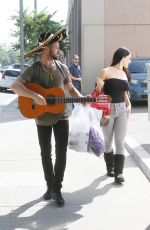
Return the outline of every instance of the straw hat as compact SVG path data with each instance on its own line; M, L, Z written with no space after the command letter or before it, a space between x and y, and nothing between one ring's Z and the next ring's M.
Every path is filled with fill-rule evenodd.
M67 35L67 29L66 27L62 27L62 28L58 30L55 34L53 34L50 32L46 32L41 34L38 40L38 46L33 49L32 50L25 53L24 55L26 56L30 56L41 53L45 47L55 42L64 41L62 40L66 39Z

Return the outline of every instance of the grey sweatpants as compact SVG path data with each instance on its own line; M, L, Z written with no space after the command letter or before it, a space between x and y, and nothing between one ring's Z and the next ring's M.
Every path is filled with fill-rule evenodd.
M103 126L102 128L104 136L105 144L105 152L108 153L112 151L113 147L112 148L113 142L114 139L115 147L115 154L124 154L124 142L127 129L127 122L128 120L127 115L127 111L126 106L124 102L120 103L111 103L111 109L112 109L109 122L107 125L108 126Z

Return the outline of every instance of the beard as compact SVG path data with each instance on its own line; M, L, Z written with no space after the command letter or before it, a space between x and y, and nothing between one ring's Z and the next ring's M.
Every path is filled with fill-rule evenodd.
M56 57L53 57L53 60L58 60L58 56L54 56Z
M54 60L57 60L58 58L58 53L56 54L51 52L51 49L49 52L49 57Z

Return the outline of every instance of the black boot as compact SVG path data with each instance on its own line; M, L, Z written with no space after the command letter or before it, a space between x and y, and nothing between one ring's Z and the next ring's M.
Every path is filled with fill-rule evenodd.
M62 195L61 190L57 190L59 191L53 191L53 198L55 201L58 207L59 206L60 207L64 205L65 203L65 201Z
M53 166L51 157L47 157L47 158L42 157L42 163L43 167L44 175L46 182L47 185L47 189L44 195L43 196L44 200L50 200L52 197L52 193L53 185L54 177Z
M52 190L51 189L47 189L47 190L43 196L44 200L50 200L52 197Z
M121 154L116 154L114 157L114 165L115 179L115 183L120 184L125 181L123 175L123 171L125 159L125 156Z
M112 177L116 176L114 174L114 154L112 150L111 152L107 153L105 151L104 155L104 159L106 164L107 174L108 176Z
M52 199L53 183L54 182L50 183L47 183L47 189L44 195L43 196L44 200L48 200Z

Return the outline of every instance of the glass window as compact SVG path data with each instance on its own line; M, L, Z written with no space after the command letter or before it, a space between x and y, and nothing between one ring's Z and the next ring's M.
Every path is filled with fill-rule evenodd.
M10 70L6 70L4 74L4 75L12 77L18 77L20 73L19 71Z

